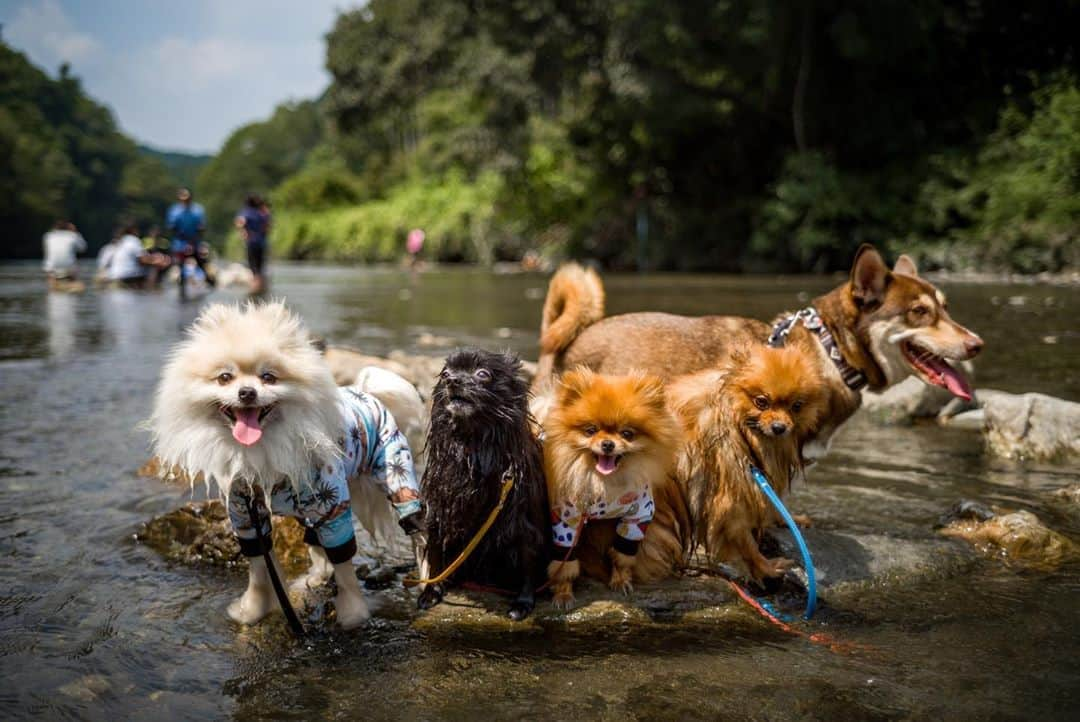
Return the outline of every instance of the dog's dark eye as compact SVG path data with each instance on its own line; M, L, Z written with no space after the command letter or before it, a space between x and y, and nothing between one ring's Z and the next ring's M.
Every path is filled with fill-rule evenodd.
M622 437L628 441L632 441L635 436L635 430L627 428L621 431L620 434Z
M491 373L487 369L481 368L475 371L476 378L483 382L487 382L491 380Z
M591 436L595 435L598 431L597 427L593 425L588 425L583 428L583 433L587 436Z
M791 406L791 410L796 413L800 411L804 404L804 402L800 400L796 400Z
M754 397L753 401L756 407L761 410L765 410L769 408L769 402L767 398L763 395L759 395Z
M911 309L912 313L917 316L924 316L929 313L929 309L924 305L918 305Z
M274 384L279 380L273 373L269 372L264 372L260 377L263 383L270 385Z
M216 377L217 382L222 385L226 385L234 379L234 375L228 372L223 372Z

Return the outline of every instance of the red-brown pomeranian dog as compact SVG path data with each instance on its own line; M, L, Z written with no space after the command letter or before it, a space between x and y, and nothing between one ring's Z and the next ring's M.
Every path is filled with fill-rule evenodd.
M813 435L828 409L827 389L818 374L814 360L795 347L777 348L756 345L735 352L725 366L677 378L667 389L668 404L682 426L685 441L677 457L677 477L685 486L697 540L703 543L710 559L717 562L742 561L756 582L780 575L792 562L783 558L767 559L757 545L763 529L779 522L779 518L748 472L750 463L763 471L778 494L786 494L794 477L802 472L801 444Z
M650 549L645 574L634 574L647 528L657 513L670 514L669 480L679 439L678 425L667 409L661 380L648 375L604 376L585 369L573 369L562 376L553 407L545 422L544 461L551 507L554 551L548 571L557 608L569 608L573 603L572 585L583 569L576 556L579 551L590 559L585 572L605 579L612 589L629 592L635 579L665 576L684 555L685 545L680 538L664 540L671 551ZM682 505L683 530L688 524L684 501Z

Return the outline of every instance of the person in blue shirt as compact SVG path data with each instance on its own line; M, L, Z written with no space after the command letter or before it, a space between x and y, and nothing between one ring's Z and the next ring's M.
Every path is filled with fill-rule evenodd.
M236 216L235 224L245 242L249 267L254 277L254 282L251 290L253 294L260 294L265 290L264 267L271 217L268 204L256 194L250 194L247 198L244 206Z
M192 256L205 275L210 286L214 286L214 280L206 265L208 254L208 247L201 241L205 228L205 212L202 206L194 201L190 190L182 187L178 192L178 202L171 206L166 217L166 226L172 235L171 249L175 263L179 268L179 288L182 299L185 294L185 280L184 261Z

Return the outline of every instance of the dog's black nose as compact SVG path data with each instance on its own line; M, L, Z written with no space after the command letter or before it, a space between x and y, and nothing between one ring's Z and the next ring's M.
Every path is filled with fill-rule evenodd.
M241 387L238 391L238 397L241 402L246 403L254 403L257 398L257 391L251 387Z
M770 426L772 433L777 436L783 435L787 431L788 427L787 425L781 422L773 422Z
M613 441L609 440L606 440L601 443L601 448L604 454L612 454L615 449L615 445Z

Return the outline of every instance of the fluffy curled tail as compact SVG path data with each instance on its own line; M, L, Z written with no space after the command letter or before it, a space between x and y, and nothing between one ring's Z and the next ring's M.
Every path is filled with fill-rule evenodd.
M565 351L585 328L604 317L604 291L602 283L597 273L574 262L562 266L551 279L543 309L540 344L542 355L555 355Z

